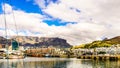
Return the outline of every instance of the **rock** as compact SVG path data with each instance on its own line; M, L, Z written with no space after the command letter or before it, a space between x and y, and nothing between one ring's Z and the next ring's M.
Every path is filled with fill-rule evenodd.
M20 40L19 41L22 45L26 47L27 46L28 48L28 46L32 47L30 46L35 47L51 47L49 46L60 48L68 48L72 46L68 43L67 42L65 39L63 39L56 37L52 38L54 37L49 38L51 37L43 37L39 38L39 37L25 36L20 36L16 38L18 39L16 40ZM13 36L13 38L14 38L14 37Z

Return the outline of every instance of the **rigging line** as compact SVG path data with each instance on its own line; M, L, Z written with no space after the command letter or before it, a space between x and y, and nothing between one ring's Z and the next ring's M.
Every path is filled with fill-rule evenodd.
M5 34L6 36L5 37L7 38L7 23L6 18L5 14L6 16L5 9L5 0L3 0L3 5L4 11L3 9L4 16L5 28Z
M15 24L15 26L17 37L16 35L15 40L19 41L18 42L18 48L20 46L20 42L18 29L16 21L15 14L13 8L12 9L13 20ZM9 0L11 5L12 5L12 4L11 0ZM18 40L17 38L18 36ZM24 40L24 39L23 38L23 40ZM22 45L23 45L23 44L22 43ZM25 48L24 47L24 49L25 49Z
M7 22L6 18L5 14L6 16L5 10L6 12L5 5L5 0L3 0L3 9L4 7L3 12L4 16L5 28L5 33L6 37L5 35L6 40L6 44L5 47L7 50L7 58L6 56L7 60L7 68L9 68L9 62L8 55L9 57L8 50L8 40L7 36L8 38L7 33L8 35L7 30Z
M12 8L12 10L13 20L15 24L15 27L17 35L18 37L18 30L15 17L15 13L14 12Z
M5 27L5 36L6 34L5 38L7 39L6 42L6 46L5 46L7 49L7 57L8 59L8 54L9 56L8 51L8 38L7 33L8 35L7 30L7 22L6 18L5 14L6 16L5 10L6 12L5 5L5 0L3 0L3 6L4 10L3 8L4 17Z
M3 30L4 30L4 27L3 22L4 22L2 17L3 17L2 13L0 16L0 21L1 25L0 23L0 29ZM4 37L4 33L2 33L3 38Z
M15 39L18 43L18 50L19 48L19 44L20 46L19 41L19 39L17 39L18 35L18 30L16 22L15 15L13 8L11 8L12 13L13 21L15 25L14 24L16 32L17 36L16 35ZM9 0L10 4L12 5L12 4L11 0ZM19 59L18 60L19 62Z
M19 34L17 25L15 15L13 8L12 9L12 13L13 19L15 26L15 28L17 36L16 35L15 40L19 41L18 42L18 48L20 46L19 39L19 37L17 40L18 35L19 36L18 32ZM10 4L12 5L12 4L11 0L9 0ZM24 65L24 59L23 61L23 65ZM19 59L18 60L19 62ZM25 67L23 67L23 68L24 68Z
M18 48L19 46L19 39L17 39L18 35L18 29L15 17L15 14L13 8L12 9L12 13L13 19L15 26L15 28L17 36L16 35L15 40L18 40ZM9 0L11 4L12 4L11 0Z

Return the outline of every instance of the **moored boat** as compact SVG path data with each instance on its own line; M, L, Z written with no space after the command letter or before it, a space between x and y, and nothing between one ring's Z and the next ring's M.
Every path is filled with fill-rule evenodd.
M7 0L3 0L3 8L4 8L3 14L4 13L4 17L3 18L4 18L4 24L5 24L5 38L8 39L5 41L6 44L5 44L5 50L0 50L0 58L7 58L7 59L21 59L24 58L24 49L23 50L18 49L20 48L20 43L19 40L16 39L16 37L18 37L17 25L16 24L15 18L14 18L15 16L14 15L13 9L11 11L13 13L13 20L14 20L15 25L14 24L15 28L14 28L16 30L15 33L16 33L16 37L14 39L13 38L9 40L10 37L9 35L10 33L8 33L8 30L10 30L8 29L8 25L7 24L6 12L5 11L6 11L6 6L5 6L5 3L7 2ZM11 41L10 43L9 41ZM11 46L11 48L9 48ZM8 41L9 40L9 41ZM11 44L11 45L10 45Z
M7 58L10 59L24 59L25 58L24 53L23 51L15 50L13 50L13 51L9 53Z
M4 49L0 49L0 59L5 59L6 57L6 51L8 50Z

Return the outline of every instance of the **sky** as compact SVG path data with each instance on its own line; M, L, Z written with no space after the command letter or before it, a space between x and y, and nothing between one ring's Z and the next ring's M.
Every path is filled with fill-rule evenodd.
M111 38L116 36L120 36L120 12L120 0L0 0L0 34L1 36L5 36L5 27L4 12L7 25L7 35L12 36L17 35L18 32L18 35L27 36L50 37L57 37L62 38L68 40L66 41L72 45L78 45L91 42L95 40L101 40L105 38ZM17 28L16 30L15 24L16 22ZM4 8L5 6L5 10Z

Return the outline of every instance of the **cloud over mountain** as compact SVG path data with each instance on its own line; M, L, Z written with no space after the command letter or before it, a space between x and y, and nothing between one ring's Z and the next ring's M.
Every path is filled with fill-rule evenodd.
M97 39L101 39L105 37L111 38L111 37L115 36L120 35L120 31L119 33L120 27L119 28L120 22L120 8L120 1L118 0L103 0L105 1L99 0L74 0L76 1L70 0L53 0L55 1L49 0L34 0L34 4L38 5L41 10L44 14L34 13L28 13L23 10L14 9L14 7L8 4L6 4L7 9L6 12L6 16L9 27L9 32L14 35L16 34L14 28L15 30L13 18L11 11L10 11L12 7L14 12L16 22L18 26L19 34L22 35L39 36L56 37L60 37L66 39L70 44L77 45L81 43L91 42L92 41ZM44 20L48 20L50 19L59 19L64 22L68 24L64 25L56 26L54 25L49 25L46 23L42 21ZM0 14L1 19L0 22L2 22L2 24L0 26L1 28L0 33L4 33L3 32L2 28L4 27L4 23L3 17L2 19L3 14ZM75 23L70 23L73 22Z

